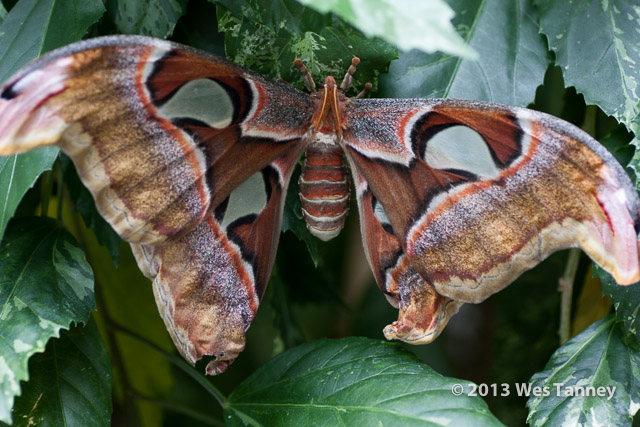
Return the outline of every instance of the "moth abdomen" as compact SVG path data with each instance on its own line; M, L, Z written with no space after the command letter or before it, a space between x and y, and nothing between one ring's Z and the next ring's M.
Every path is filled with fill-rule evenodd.
M299 194L302 205L302 212L310 233L324 241L330 240L339 234L344 225L349 206L349 183L347 169L344 163L344 154L339 145L333 141L334 136L318 133L315 140L309 144L299 180L300 193Z

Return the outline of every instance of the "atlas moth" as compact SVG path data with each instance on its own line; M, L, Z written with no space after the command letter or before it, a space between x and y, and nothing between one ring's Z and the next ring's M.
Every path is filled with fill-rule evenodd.
M274 262L287 186L298 158L307 151L300 184L305 219L312 232L327 240L339 232L348 208L348 169L353 177L365 252L379 288L399 311L398 320L385 328L385 337L416 344L431 342L463 303L478 303L501 289L556 250L578 246L621 284L632 284L640 279L637 236L640 209L637 194L623 169L603 147L583 131L555 117L527 109L482 102L445 99L366 99L345 97L356 64L355 60L340 87L330 76L317 91L308 72L303 73L311 95L196 49L161 40L134 36L111 36L79 42L49 53L15 74L0 89L0 155L9 155L54 144L70 157L101 214L119 235L131 245L140 269L152 282L158 309L177 348L191 365L208 354L207 374L224 372L245 346L245 333L255 315Z

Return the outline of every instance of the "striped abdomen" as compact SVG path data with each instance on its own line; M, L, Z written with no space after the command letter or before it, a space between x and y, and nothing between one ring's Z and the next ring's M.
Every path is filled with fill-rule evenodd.
M344 225L349 206L349 183L347 169L344 163L342 149L335 141L336 136L318 133L315 140L309 144L299 180L300 194L303 215L309 231L314 235L324 241L330 240L338 234Z

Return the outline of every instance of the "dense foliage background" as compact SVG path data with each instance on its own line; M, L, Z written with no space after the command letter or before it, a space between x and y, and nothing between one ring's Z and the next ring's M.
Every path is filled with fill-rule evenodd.
M638 320L639 286L619 288L606 273L596 269L594 279L589 260L558 253L480 305L465 305L434 344L417 347L382 342L381 329L398 316L376 287L363 256L355 208L342 235L326 245L311 238L302 225L294 176L289 194L278 256L269 287L248 335L246 349L224 375L208 379L186 364L177 354L157 312L149 281L138 271L129 249L99 216L68 159L52 148L0 159L0 309L0 421L13 424L88 425L192 425L312 423L317 425L352 424L496 424L549 423L630 425L640 402ZM292 59L301 56L319 82L327 75L342 76L353 55L362 59L354 84L358 91L367 80L374 84L373 97L450 97L486 100L544 110L586 129L612 151L634 179L638 168L639 87L640 11L632 1L460 0L441 1L339 0L331 2L316 0L145 0L2 0L0 7L0 82L36 56L82 38L115 33L144 34L168 38L222 55L258 71L303 86ZM613 398L572 398L560 396L517 396L516 383L542 386L557 383L618 387ZM562 300L557 290L561 275L575 287L564 294L573 302L568 325L573 339L560 347L558 335ZM463 384L470 391L469 380L479 384L509 384L509 396L453 396L452 385Z

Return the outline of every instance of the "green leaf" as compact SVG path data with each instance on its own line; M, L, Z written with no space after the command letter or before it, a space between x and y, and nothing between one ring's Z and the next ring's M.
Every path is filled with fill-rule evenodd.
M629 164L635 153L634 146L629 144L633 139L633 134L627 131L623 125L618 125L611 133L599 140L599 142L613 154L616 159L623 167Z
M63 331L59 339L50 340L44 353L33 356L29 362L30 380L24 384L22 395L16 399L13 415L14 426L46 425L91 426L111 426L112 399L111 394L111 369L108 355L94 322L90 320L85 327L76 325L69 331Z
M539 36L535 13L528 0L500 0L489 2L478 2L470 0L451 0L450 5L457 12L453 23L470 46L479 53L479 60L473 61L439 53L430 55L416 51L402 53L399 60L392 62L388 76L381 78L382 97L443 97L491 101L512 105L525 106L534 100L536 88L542 83L548 63L547 52L543 37Z
M595 264L594 269L595 275L601 279L603 287L603 294L610 296L613 305L616 311L616 318L623 323L627 333L633 335L637 343L640 344L640 317L638 316L640 308L640 286L636 285L628 286L621 286L617 284L611 275Z
M282 232L291 231L297 238L305 243L315 267L317 267L319 259L318 239L311 235L307 229L306 224L302 215L302 208L299 196L299 191L298 180L300 173L300 168L296 168L292 176L287 192L285 202L285 207L283 213L282 228Z
M292 302L287 293L286 285L280 276L277 268L273 268L268 289L268 299L273 308L273 323L279 333L279 337L284 348L291 348L305 342L304 335L295 319Z
M212 2L219 4L236 16L243 17L250 22L263 25L270 28L285 28L287 32L300 36L309 27L316 25L320 22L329 22L330 20L292 0L209 0Z
M501 425L490 413L484 401L478 397L458 396L452 395L452 387L456 384L468 387L469 382L444 377L418 361L416 357L396 344L361 338L349 338L338 340L323 339L294 348L279 355L263 366L236 388L229 398L225 413L227 425L315 425L319 426L350 425Z
M119 252L119 264L117 269L111 261L106 247L100 246L94 233L85 228L78 231L85 246L87 256L91 261L95 276L96 286L100 291L100 308L103 317L129 328L167 351L175 351L175 347L159 314L149 279L142 275L131 252L129 244L122 242ZM162 355L128 336L115 333L107 343L108 348L114 357L114 399L118 401L126 417L126 424L146 426L155 426L162 423L163 413L157 405L151 404L144 400L132 399L129 393L131 388L142 395L155 399L165 399L174 381L169 361ZM106 328L114 328L103 321L99 326Z
M640 70L637 65L640 61L640 49L638 49L638 33L640 29L640 11L636 2L624 0L598 1L579 0L574 1L537 0L541 30L547 37L549 47L556 53L556 63L561 66L567 85L576 87L577 91L584 94L586 103L598 105L604 112L631 127L631 123L637 118L640 111Z
M172 36L172 40L224 57L224 33L218 31L216 8L215 4L208 2L190 2L188 12L178 22Z
M81 249L70 234L52 219L38 218L27 218L14 221L9 225L0 249L0 421L10 422L14 396L20 394L20 381L28 379L27 361L34 353L43 351L49 338L58 336L60 329L69 327L72 322L86 322L95 304L93 292L93 275Z
M473 59L477 58L475 52L465 44L463 40L456 32L451 22L454 14L450 7L442 0L434 0L418 2L410 0L374 0L365 2L353 0L297 0L323 13L330 12L334 13L370 37L379 37L405 51L417 49L430 53L440 51Z
M276 1L273 6L264 0L249 3L239 2L244 6L240 9L238 3L225 1L218 2L231 9L219 8L219 29L225 32L225 45L227 57L231 60L273 78L282 78L300 88L304 88L302 73L292 65L296 58L301 58L319 85L327 76L332 75L340 82L351 63L351 57L358 56L362 63L355 75L352 86L354 94L360 91L366 82L371 82L375 90L379 73L386 71L389 62L397 56L396 48L380 40L369 39L339 19L332 17L324 17L311 9L302 7L293 1ZM290 15L297 16L293 21L288 21Z
M558 349L551 358L544 371L536 374L530 380L531 385L547 392L548 396L536 396L532 394L527 403L530 413L527 421L531 426L548 425L607 425L614 426L631 425L632 419L640 404L640 353L637 347L627 345L620 324L616 322L615 316L611 315L593 324ZM580 389L587 391L586 387L594 387L589 396L575 396ZM602 393L601 395L593 395L594 391Z
M4 20L0 24L0 82L4 81L26 63L49 50L79 40L85 34L89 26L98 20L105 10L100 0L81 1L74 5L72 2L57 0L21 0L11 10ZM57 153L57 148L48 148L16 156L0 158L0 237L23 195L35 182L38 176L45 170L50 170Z
M151 36L161 38L165 38L172 34L175 26L178 20L183 14L186 8L186 0L108 0L108 9L115 12L113 19L118 32L129 34L135 34Z
M8 13L1 0L0 3L0 26L6 17Z
M32 187L42 172L50 170L58 154L58 149L54 147L48 147L23 154L6 157L0 157L0 240L1 240L8 222L14 213L20 201L28 189Z
M640 134L634 137L630 143L631 146L634 147L635 151L633 156L629 162L628 167L634 171L636 175L636 177L640 177ZM640 191L640 180L636 180L636 189Z
M11 10L0 26L0 82L4 81L21 67L31 60L52 49L80 40L86 33L88 28L100 18L104 12L104 6L100 0L86 0L75 2L63 0L20 0Z

